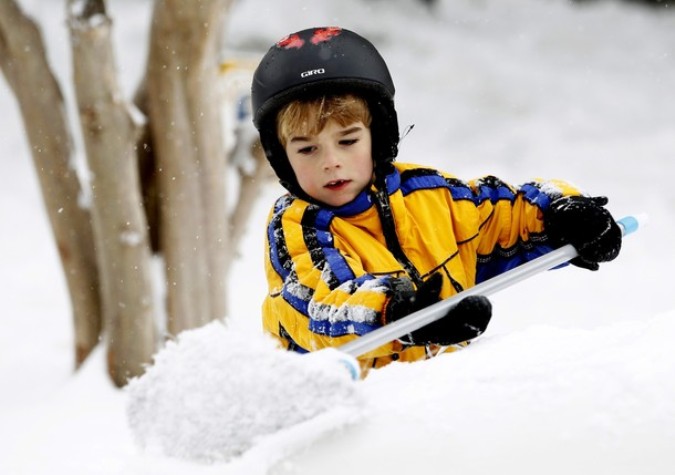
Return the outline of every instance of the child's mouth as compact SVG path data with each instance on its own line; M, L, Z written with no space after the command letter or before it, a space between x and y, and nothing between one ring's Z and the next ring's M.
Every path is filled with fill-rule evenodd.
M331 190L339 190L345 187L349 182L349 180L335 180L326 184L325 187Z

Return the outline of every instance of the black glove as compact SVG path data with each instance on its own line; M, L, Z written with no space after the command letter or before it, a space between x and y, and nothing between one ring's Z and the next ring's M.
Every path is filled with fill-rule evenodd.
M565 196L554 200L544 215L544 230L554 246L558 246L569 243L575 247L579 256L570 261L574 265L594 271L599 269L599 262L610 261L617 257L620 251L622 242L622 234L621 229L604 206L609 202L606 197Z
M470 340L479 336L485 331L490 320L492 307L490 301L484 296L470 296L463 299L449 310L445 316L399 339L402 343L414 345L436 344L441 345L450 345ZM396 321L412 313L439 301L439 297L443 281L441 273L434 274L418 288L417 292L413 291L410 281L406 279L398 279L394 286L394 294L385 312L385 323Z

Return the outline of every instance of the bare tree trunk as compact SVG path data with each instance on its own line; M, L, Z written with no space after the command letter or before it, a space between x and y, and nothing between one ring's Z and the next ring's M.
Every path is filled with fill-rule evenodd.
M154 11L147 79L150 119L155 146L161 207L160 245L166 262L168 329L174 335L185 329L196 327L215 319L224 317L226 310L226 268L229 249L225 194L226 167L216 83L218 70L216 49L226 10L231 0L156 0Z
M117 83L114 57L111 42L111 20L106 14L103 0L74 1L70 0L69 23L74 64L74 74L80 118L88 161L92 175L93 221L101 279L105 329L108 345L108 370L116 385L123 386L129 378L142 374L144 365L149 364L156 347L155 310L150 267L151 256L146 221L142 205L135 147L138 130L132 119L128 104L123 99Z
M43 41L38 28L32 20L25 16L13 0L0 0L0 66L19 103L35 168L40 182L44 202L57 245L72 304L75 330L75 360L78 368L98 343L102 323L97 270L89 211L80 204L82 194L79 180L73 165L73 147L62 94L58 84L47 62Z

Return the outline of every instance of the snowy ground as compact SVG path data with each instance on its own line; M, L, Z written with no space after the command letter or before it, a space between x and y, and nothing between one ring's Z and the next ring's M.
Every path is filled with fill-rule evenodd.
M4 82L0 82L0 164L4 185L0 191L0 285L3 297L3 326L0 335L0 474L142 474L363 473L362 468L473 473L672 473L675 439L675 302L670 281L675 260L672 244L675 226L675 90L675 10L652 10L617 2L591 2L582 9L565 0L445 0L428 13L411 0L347 0L336 2L240 0L229 21L228 48L258 58L271 43L290 31L321 24L338 24L363 33L377 45L389 63L397 86L397 102L401 125L416 124L404 143L400 160L437 165L466 179L489 172L515 184L537 176L569 179L591 193L608 195L614 214L649 213L650 226L626 240L621 257L595 274L574 268L548 273L494 297L495 315L488 333L466 351L422 363L387 367L356 386L362 408L349 424L340 424L338 415L262 441L240 460L206 466L139 450L133 442L125 414L127 394L114 390L103 375L103 354L97 353L79 374L72 376L70 308L15 101ZM265 213L280 187L270 184L257 206L234 275L246 275L232 282L232 331L253 335L259 329L259 306L263 293L262 248ZM122 85L130 95L142 69L149 1L111 0ZM66 87L71 77L62 1L24 0L20 3L43 25L53 66ZM260 404L261 415L276 409L271 397ZM258 368L250 377L262 380L273 375ZM64 89L72 105L72 90Z

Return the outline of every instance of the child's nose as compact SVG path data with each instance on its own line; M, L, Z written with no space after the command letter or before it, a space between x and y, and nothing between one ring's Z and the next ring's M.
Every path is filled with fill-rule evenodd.
M323 165L326 170L333 168L336 168L340 166L340 162L339 155L335 150L327 149L324 154L323 161Z

